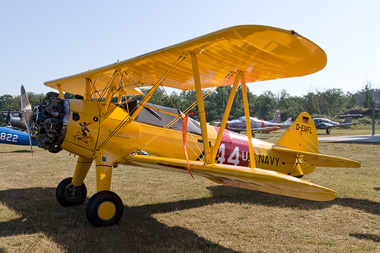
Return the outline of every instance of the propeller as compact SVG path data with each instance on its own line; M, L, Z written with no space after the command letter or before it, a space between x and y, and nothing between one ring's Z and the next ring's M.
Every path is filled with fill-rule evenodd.
M31 106L28 99L27 94L25 90L23 84L21 87L21 103L22 115L22 119L26 125L27 128L30 145L31 151L32 156L33 154L32 146L31 133L31 123L33 115L32 107Z

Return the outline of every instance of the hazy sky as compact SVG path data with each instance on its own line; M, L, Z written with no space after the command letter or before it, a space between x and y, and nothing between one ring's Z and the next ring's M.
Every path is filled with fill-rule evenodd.
M237 25L248 24L267 25L296 31L314 42L324 49L328 58L327 66L321 71L310 76L280 80L252 83L248 85L252 93L260 94L267 89L276 93L284 88L292 95L302 96L311 91L321 91L331 88L341 88L345 92L355 92L362 89L367 81L371 81L373 88L380 88L380 5L380 1L321 0L317 1L257 1L253 0L241 1L208 0L174 1L161 0L155 1L115 1L111 0L103 1L19 1L2 1L0 12L0 28L1 33L0 48L0 95L6 94L19 95L21 83L30 91L41 93L52 91L43 82L74 74L113 63L118 60L124 60L224 28Z

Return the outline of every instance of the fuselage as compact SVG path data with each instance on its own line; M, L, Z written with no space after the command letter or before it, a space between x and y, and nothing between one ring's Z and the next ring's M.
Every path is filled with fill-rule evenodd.
M128 158L132 152L143 152L152 156L171 157L186 159L185 155L181 128L182 124L181 118L170 127L164 127L173 123L169 114L151 109L141 112L135 121L129 121L131 108L111 104L104 115L102 113L103 103L96 101L74 99L64 103L69 104L68 115L53 118L66 118L62 123L61 132L45 148L57 145L70 152L86 158L94 159L98 150L103 150L109 155L114 156L117 163L128 163ZM218 163L242 166L247 166L249 162L249 149L247 136L225 130L222 139L217 158ZM271 148L274 144L261 141L257 139L251 139L254 148L256 167L264 169L273 170L288 174L294 166L296 158L277 155ZM186 136L187 152L190 160L198 160L203 158L203 142L201 133L197 131L197 122L193 120L188 123ZM214 144L219 130L219 128L207 125L207 132L211 148ZM47 125L42 122L36 122L42 133L41 126ZM55 140L60 143L50 145ZM40 107L39 114L44 110ZM45 117L45 121L50 119Z
M284 124L272 122L270 121L260 120L256 118L250 117L251 129L255 132L269 132L278 130L282 128L283 127L287 127L291 124L284 123ZM244 131L246 131L246 123L245 116L233 120L227 121L227 129L237 132Z
M30 145L28 134L28 133L12 129L13 128L0 127L0 143L3 143L17 145ZM37 145L37 142L35 138L33 137L31 138L32 142L32 145Z
M313 120L315 125L317 129L326 129L332 127L337 126L340 124L337 122L335 122L329 119L323 118L314 118Z

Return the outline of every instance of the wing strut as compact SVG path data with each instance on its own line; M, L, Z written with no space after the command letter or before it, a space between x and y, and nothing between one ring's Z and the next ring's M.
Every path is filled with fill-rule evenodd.
M182 127L182 131L183 143L185 155L187 163L189 173L194 179L194 177L191 172L189 159L188 157L186 140L187 128L188 119L189 115L187 114L183 119Z
M208 136L207 129L207 125L203 98L199 71L197 58L195 53L190 53L194 79L196 93L198 104L198 109L200 116L200 122L202 134L203 143L204 149L204 153L206 164L211 164L212 162L210 154L210 149Z
M60 98L64 99L64 95L62 89L61 84L57 84L57 90L58 88Z
M104 116L107 112L109 106L114 93L114 89L119 81L120 77L120 73L119 71L115 71L109 85L109 90L107 94L107 96L104 103L104 106L101 113Z
M239 70L240 79L241 77L242 92L244 107L246 123L247 132L249 149L250 158L250 162L249 165L251 169L256 167L252 142L252 135L250 118L249 111L249 107L247 93L247 89L246 85L244 72L240 71Z
M249 111L249 107L247 93L247 89L245 80L245 76L243 71L238 71L235 77L233 85L227 104L223 117L219 130L218 135L211 153L211 157L215 158L220 145L223 133L225 129L226 123L229 116L230 112L239 82L240 80L242 87L242 92L244 107L246 122L248 142L249 148L250 160L250 164L249 166L251 169L256 168L254 157L254 151L253 146L251 141L252 137L251 125ZM215 161L213 159L213 164Z
M230 93L229 97L224 114L223 113L223 118L219 128L219 130L216 141L212 150L211 157L214 158L216 157L218 151L223 135L226 125L232 106L236 93L238 85L239 85L240 75L236 75L234 81L232 89ZM213 162L215 161L214 159Z
M84 99L87 100L91 100L91 80L89 78L85 78L85 85L86 83L85 90L85 95Z

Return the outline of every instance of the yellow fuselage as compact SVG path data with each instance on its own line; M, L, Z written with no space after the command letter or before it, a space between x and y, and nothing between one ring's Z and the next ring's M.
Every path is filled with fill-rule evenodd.
M85 100L69 100L70 104L70 118L65 139L61 146L63 149L89 159L95 159L98 151L102 150L109 156L113 156L113 160L117 163L128 163L128 156L133 152L143 150L150 155L165 157L173 157L181 159L186 159L184 149L182 135L181 131L175 130L169 128L164 130L160 127L135 121L130 122L125 120L130 116L127 110L119 106L112 104L109 107L106 114L102 115L103 104L101 102ZM247 166L249 162L248 147L247 137L227 131L224 135L219 150L218 159L218 163ZM271 150L273 144L261 141L257 139L252 139L254 149L256 165L259 168L278 171L287 174L294 170L295 157L291 157L283 156ZM190 161L202 157L203 147L202 135L187 133L187 148ZM217 128L208 125L207 129L210 143L212 147L217 137ZM115 129L119 130L113 134Z

